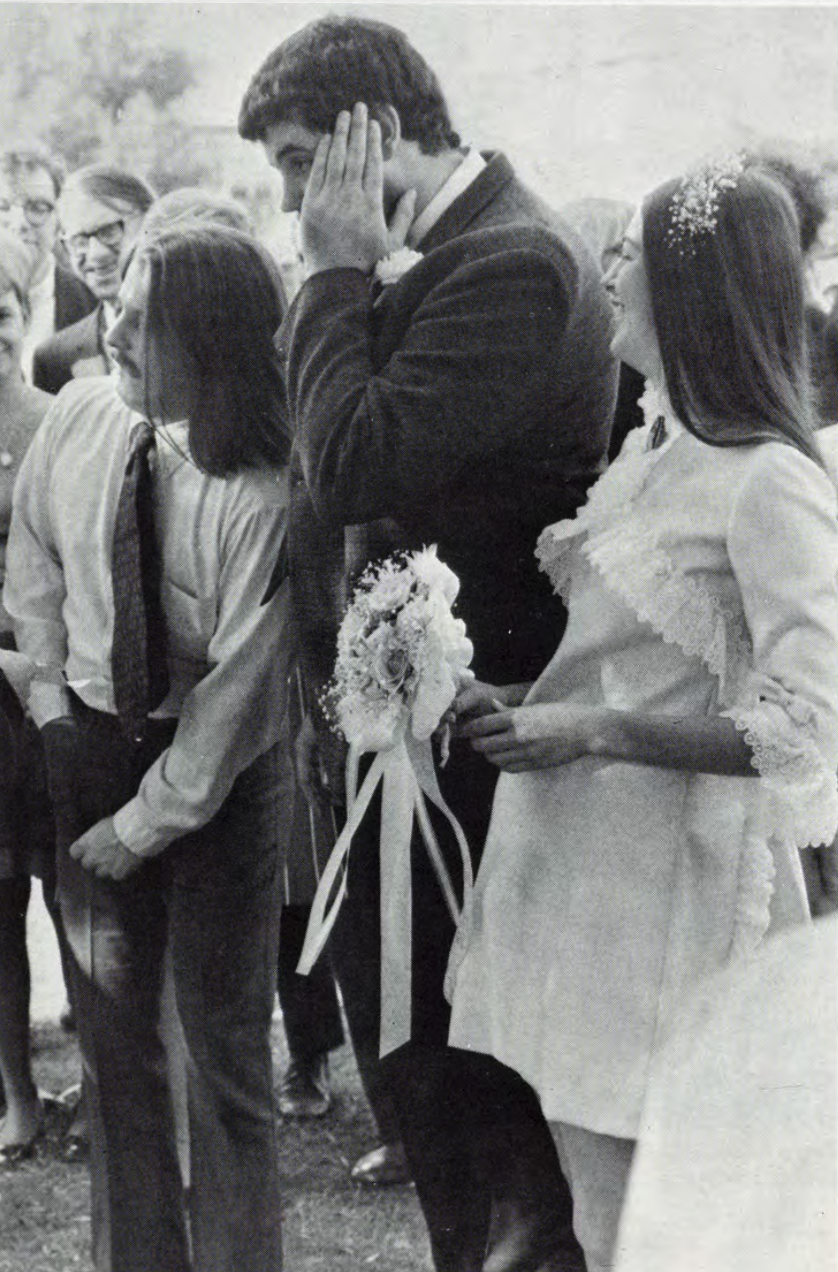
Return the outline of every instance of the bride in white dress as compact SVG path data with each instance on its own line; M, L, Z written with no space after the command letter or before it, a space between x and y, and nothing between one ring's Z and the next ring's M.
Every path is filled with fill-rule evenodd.
M835 491L822 465L810 423L799 235L789 197L768 174L731 162L665 185L648 197L607 280L617 315L612 351L646 375L645 419L575 519L546 529L537 548L542 565L569 605L568 629L554 658L534 686L472 686L458 698L459 731L502 770L476 890L452 952L452 1045L492 1054L533 1084L555 1129L589 1272L612 1267L619 1214L641 1116L649 1065L680 1003L699 980L756 947L768 931L809 919L798 849L831 841L838 825L838 529Z

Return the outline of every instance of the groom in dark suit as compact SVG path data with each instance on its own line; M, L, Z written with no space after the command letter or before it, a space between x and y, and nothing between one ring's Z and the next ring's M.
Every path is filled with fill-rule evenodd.
M297 475L289 537L290 566L309 677L322 683L332 670L335 561L327 548L341 526L348 577L384 551L433 543L462 582L458 611L474 643L476 675L495 684L532 680L546 664L562 634L563 614L532 554L541 528L574 512L604 461L615 397L617 368L609 353L609 316L596 265L570 229L518 181L505 157L462 148L433 72L399 31L378 22L347 16L313 22L273 52L254 79L243 102L238 128L244 137L260 141L284 180L286 210L301 210L301 244L308 277L280 330ZM583 1266L567 1234L569 1202L551 1138L534 1094L519 1077L493 1059L447 1048L448 1012L441 985L454 931L421 846L414 853L412 1040L382 1062L440 1272L551 1272ZM348 897L334 941L337 972L377 993L377 827L372 817L351 850ZM477 862L487 828L495 775L478 757L463 749L440 775L444 793L463 825ZM405 242L422 256L396 281L382 288L374 267Z

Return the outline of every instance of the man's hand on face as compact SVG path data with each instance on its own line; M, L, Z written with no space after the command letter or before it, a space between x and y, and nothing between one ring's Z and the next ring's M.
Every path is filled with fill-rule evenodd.
M123 845L115 833L112 818L105 818L95 825L70 846L70 855L99 877L120 880L124 879L140 867L143 859L130 851Z
M357 104L352 113L340 112L332 135L324 135L318 144L301 208L300 241L308 275L335 268L356 268L367 274L386 255L402 247L413 218L416 196L413 190L407 191L398 202L389 225L384 213L383 159L380 122L370 119L366 105Z

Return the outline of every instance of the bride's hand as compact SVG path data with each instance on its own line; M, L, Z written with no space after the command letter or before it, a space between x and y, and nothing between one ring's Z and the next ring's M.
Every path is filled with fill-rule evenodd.
M529 688L526 684L501 686L495 686L475 679L460 690L446 718L453 729L455 737L469 736L462 731L465 722L475 720L509 706L516 706L522 702Z
M553 767L569 763L589 753L593 714L590 708L560 703L546 703L495 711L471 719L458 727L458 736L470 739L473 748L506 772L521 772Z

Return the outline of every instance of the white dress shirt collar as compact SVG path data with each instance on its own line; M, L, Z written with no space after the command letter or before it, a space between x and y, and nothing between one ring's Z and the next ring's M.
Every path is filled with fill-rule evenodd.
M413 222L407 236L406 242L408 246L415 249L448 209L472 183L487 165L477 149L471 148L466 153L462 161Z

